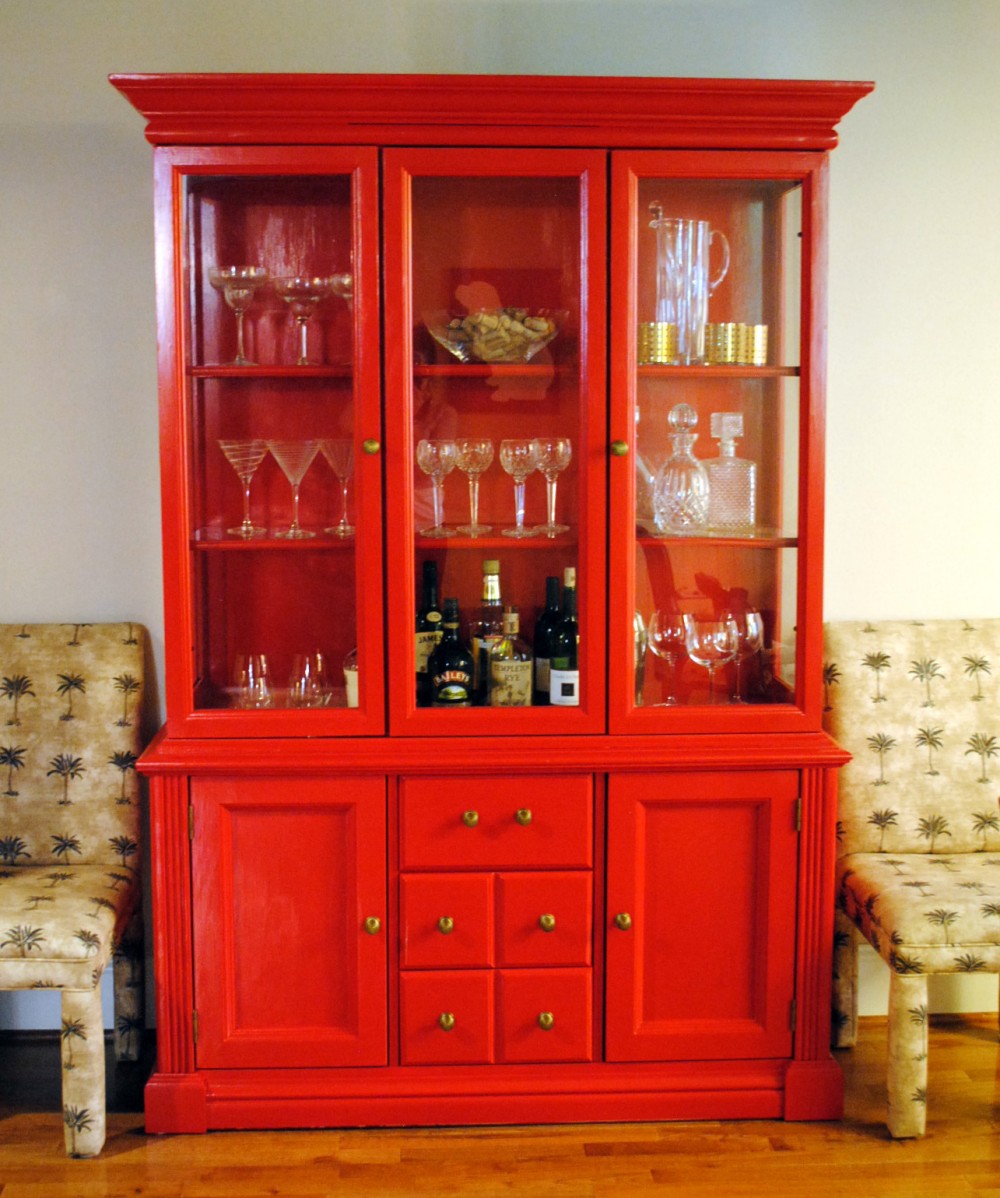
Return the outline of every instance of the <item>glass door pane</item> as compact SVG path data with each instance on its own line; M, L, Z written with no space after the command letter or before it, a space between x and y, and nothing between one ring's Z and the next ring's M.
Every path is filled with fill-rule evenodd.
M363 722L381 724L373 686L356 690L359 676L376 681L380 705L381 638L370 626L380 611L376 588L362 586L366 570L379 579L380 517L378 465L366 468L361 447L369 429L378 435L377 399L358 364L359 352L368 355L357 329L365 276L358 234L359 173L278 174L248 169L186 175L184 190L185 367L188 406L184 418L194 712L232 714L231 732L312 730L318 723L355 732Z
M398 466L390 465L388 484L398 484L399 554L390 554L390 570L400 567L394 594L407 596L393 634L404 651L391 654L400 671L392 685L395 718L422 731L548 731L603 723L603 680L600 662L603 616L603 479L594 459L603 438L600 335L602 278L592 276L590 248L602 235L604 212L589 186L604 158L595 154L404 152L387 158L387 322L403 334L388 349L387 375L410 400L406 407L390 400L389 420L400 420ZM436 578L439 611L450 598L458 602L460 640L472 654L472 681L468 686L425 659L438 637L432 628L414 634L414 611L420 607L425 570ZM546 690L533 666L537 625L545 605L548 578L556 578L560 605L575 595L580 643L558 672L557 690ZM503 608L515 609L520 642L505 666L490 661L490 649L502 630Z

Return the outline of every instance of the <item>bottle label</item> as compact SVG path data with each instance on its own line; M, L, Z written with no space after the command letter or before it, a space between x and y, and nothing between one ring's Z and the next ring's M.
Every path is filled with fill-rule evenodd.
M535 657L535 686L536 690L542 693L548 693L550 688L550 658Z
M468 671L457 669L449 669L432 677L433 695L433 706L471 706L472 678Z
M550 681L549 692L551 705L579 706L579 670L566 670L553 667L550 672Z
M531 706L532 665L530 661L505 660L491 661L491 680L489 702L490 706Z
M415 645L416 673L421 674L427 673L427 666L430 655L442 638L441 629L430 631L420 631L415 634Z

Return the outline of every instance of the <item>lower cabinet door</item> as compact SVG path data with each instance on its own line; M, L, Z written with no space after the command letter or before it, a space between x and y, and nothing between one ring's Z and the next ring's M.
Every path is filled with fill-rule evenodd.
M592 971L587 969L500 970L498 978L498 1061L505 1064L536 1062L585 1062L593 1059L592 1040Z
M400 980L401 1014L401 1061L403 1065L465 1064L484 1064L493 1062L494 1018L494 974L488 970L402 972Z
M377 778L194 778L191 783L194 840L192 845L195 1001L198 1018L197 1063L199 1068L280 1067L383 1064L387 1063L385 781Z
M784 1057L791 1054L794 981L798 771L790 770L621 775L609 777L606 955L606 1058L615 1061Z

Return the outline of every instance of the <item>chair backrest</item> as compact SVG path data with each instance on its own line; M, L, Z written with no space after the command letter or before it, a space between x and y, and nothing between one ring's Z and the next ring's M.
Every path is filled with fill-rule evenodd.
M145 629L136 623L0 625L0 868L43 865L137 865L140 845L139 786L135 767L143 742Z
M832 736L855 756L838 776L839 853L864 852L949 854L1000 849L1000 619L828 623L825 627L824 668L825 724Z

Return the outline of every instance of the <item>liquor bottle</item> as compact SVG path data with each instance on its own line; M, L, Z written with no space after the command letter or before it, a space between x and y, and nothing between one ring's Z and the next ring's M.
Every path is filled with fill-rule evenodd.
M578 632L576 590L576 570L569 566L564 572L562 609L559 622L553 634L550 673L550 701L552 705L567 706L579 706Z
M478 702L486 704L488 695L489 667L489 652L503 635L503 606L500 587L499 564L498 560L490 559L483 562L483 583L482 602L471 628L472 649L475 665L475 694Z
M447 598L444 602L441 639L430 655L428 665L432 707L470 707L473 702L473 657L459 637L459 612L457 598Z
M422 597L416 615L415 634L416 688L417 706L428 707L431 702L431 689L427 666L430 655L442 638L442 613L439 607L437 562L426 559L423 564Z
M519 615L516 607L508 606L504 608L502 638L490 649L490 667L488 701L490 706L530 706L532 687L532 651L519 635Z
M743 436L743 415L735 412L713 412L711 418L711 434L719 441L719 456L703 462L709 481L708 524L715 531L751 533L756 525L756 463L736 456L736 439Z
M545 607L535 624L533 640L534 658L534 673L533 704L538 705L549 705L549 683L552 635L560 617L559 578L550 575L546 580L546 594Z

